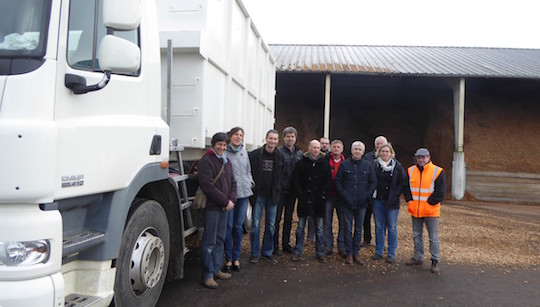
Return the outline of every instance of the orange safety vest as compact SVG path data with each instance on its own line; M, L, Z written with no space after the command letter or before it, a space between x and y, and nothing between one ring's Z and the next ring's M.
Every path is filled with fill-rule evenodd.
M410 190L413 198L413 200L408 202L408 212L413 216L418 218L427 217L440 217L440 202L435 205L430 205L427 201L428 197L434 192L435 181L443 170L441 167L434 165L431 161L425 165L421 173L416 165L412 166L408 168Z

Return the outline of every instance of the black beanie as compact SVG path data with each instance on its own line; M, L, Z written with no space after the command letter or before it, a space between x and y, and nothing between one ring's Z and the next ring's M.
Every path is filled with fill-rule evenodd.
M213 147L217 142L224 141L226 142L228 138L226 133L221 132L217 132L219 133L214 134L211 141L211 146Z

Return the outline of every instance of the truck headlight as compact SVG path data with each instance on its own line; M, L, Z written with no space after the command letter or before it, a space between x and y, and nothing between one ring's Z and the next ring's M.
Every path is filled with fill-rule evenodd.
M27 266L47 262L50 254L50 242L47 240L37 240L35 241L0 241L0 265L9 266Z

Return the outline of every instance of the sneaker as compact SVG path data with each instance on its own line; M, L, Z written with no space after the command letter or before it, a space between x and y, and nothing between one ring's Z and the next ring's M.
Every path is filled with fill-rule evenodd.
M322 256L324 257L319 257L317 260L321 263L326 264L327 262L326 257Z
M293 247L291 247L291 246L287 244L288 245L283 246L283 251L287 253L292 254L293 252Z
M353 259L352 255L347 255L345 260L344 263L347 264L352 265L353 263Z
M259 261L259 257L257 256L251 256L249 260L250 263L254 263L254 264L258 262Z
M394 263L395 261L394 257L388 256L385 261L388 263Z
M300 256L294 253L293 254L291 257L291 260L294 261L298 261L300 260Z
M210 278L203 281L204 286L210 289L217 289L219 287L218 283L213 279L215 278Z
M266 260L273 261L274 261L274 259L272 255L262 255L262 258Z
M360 253L356 253L358 254L354 255L353 259L355 263L359 265L363 265L363 263L360 258Z
M437 260L432 260L431 268L431 272L436 274L440 274L440 270L439 263Z
M344 258L347 258L347 252L344 250L340 251L339 250L339 254Z
M274 249L273 254L274 255L278 256L282 256L283 255L281 251L278 249Z
M232 278L232 274L231 273L227 273L220 271L216 274L214 274L214 277L215 279L228 280Z
M379 260L383 258L383 256L378 254L374 254L371 258L373 260Z
M411 260L406 262L405 264L408 266L421 265L423 264L423 261L422 260L418 260L414 258L411 258Z

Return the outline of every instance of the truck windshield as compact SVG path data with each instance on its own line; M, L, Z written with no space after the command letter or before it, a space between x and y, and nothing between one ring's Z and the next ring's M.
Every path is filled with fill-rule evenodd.
M0 0L0 58L17 58L21 57L28 58L42 57L45 55L46 39L50 10L50 0Z

